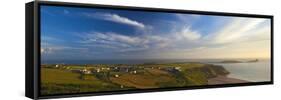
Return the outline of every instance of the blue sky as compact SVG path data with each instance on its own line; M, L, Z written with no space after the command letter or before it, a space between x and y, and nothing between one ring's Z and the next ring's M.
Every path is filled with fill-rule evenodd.
M266 19L258 18L228 17L203 15L185 14L172 13L154 12L103 9L85 8L62 7L48 6L41 6L41 50L42 58L46 60L61 60L65 59L70 60L112 59L186 59L221 58L269 58L270 50L270 20Z

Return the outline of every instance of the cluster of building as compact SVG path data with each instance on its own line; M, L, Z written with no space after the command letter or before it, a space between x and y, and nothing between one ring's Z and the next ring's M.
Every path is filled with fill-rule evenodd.
M90 74L104 72L109 72L107 71L114 72L119 72L135 74L139 73L140 71L144 69L144 67L132 66L116 66L100 67L91 67L91 68L86 65L85 65L83 69L73 69L67 66L60 64L62 65L58 64L57 64L53 67L57 68L61 68L65 69L70 70L73 72L75 72L85 74ZM180 71L181 71L181 67L176 67L170 66L168 67L145 67L147 68L163 70L167 71L171 73L176 73ZM115 77L119 77L119 75L117 74L115 75L113 76Z

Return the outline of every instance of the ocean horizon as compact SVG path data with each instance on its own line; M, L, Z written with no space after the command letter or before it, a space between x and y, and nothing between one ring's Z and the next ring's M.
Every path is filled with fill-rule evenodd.
M267 58L226 58L224 59L104 59L86 60L41 60L41 64L141 64L152 63L156 64L167 63L177 63L192 62L207 63L218 62L226 60L244 61L246 61L258 59L260 61L268 61L271 59Z

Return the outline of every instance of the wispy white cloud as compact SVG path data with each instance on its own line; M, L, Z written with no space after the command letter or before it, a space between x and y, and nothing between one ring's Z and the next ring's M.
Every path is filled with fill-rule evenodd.
M265 19L243 18L233 18L231 21L227 22L225 26L221 26L218 30L212 33L207 33L204 35L196 30L194 30L189 27L185 27L180 30L175 34L171 34L169 41L172 42L168 45L175 45L171 48L168 48L168 50L162 49L159 50L159 53L157 52L154 54L161 58L220 58L250 58L254 57L259 58L266 58L270 57L270 27L269 20ZM176 36L178 38L172 38Z
M40 50L42 54L54 54L60 51L66 51L70 50L70 51L72 50L81 51L79 50L84 51L88 49L86 48L76 47L64 45L62 44L66 42L65 40L57 38L50 36L42 36L41 41L41 50Z
M233 18L232 20L228 22L225 26L223 26L217 31L213 33L208 33L208 35L206 36L201 36L201 38L199 38L198 42L192 44L198 45L188 49L176 49L174 50L178 52L169 53L168 51L166 54L169 55L174 55L174 57L180 57L184 56L188 58L248 58L255 57L259 58L270 57L270 27L269 20L265 19L259 19L261 18L256 19L242 18ZM202 47L203 45L204 49L198 49L198 47Z
M201 15L191 14L175 14L176 17L182 21L189 22L187 21L191 21L197 19L201 17Z
M65 52L70 51L84 51L88 50L87 48L75 47L61 45L57 45L48 43L42 43L41 46L41 50L40 50L42 54L56 54L57 52L61 52L61 51Z
M124 35L118 34L111 32L104 33L96 32L88 32L90 33L86 33L86 37L84 36L83 35L84 41L83 39L82 43L100 43L114 45L124 47L128 47L132 45L136 45L140 44L141 41L140 38L136 37L132 37Z
M160 58L219 58L260 57L269 57L269 50L270 28L268 24L262 25L268 20L260 19L255 19L251 20L247 19L234 18L234 19L230 21L224 26L223 26L213 33L205 33L209 35L205 35L197 30L195 30L188 26L183 27L177 31L165 34L146 34L132 35L132 36L120 34L121 33L107 32L102 33L100 32L88 32L86 36L83 37L82 43L89 46L107 48L115 52L122 52L126 53L132 51L137 51L139 56L143 56L138 53L142 52L144 58L146 56Z
M210 39L211 42L217 44L231 43L238 42L255 40L261 38L254 38L257 37L263 37L265 38L260 40L269 39L269 36L270 30L269 26L264 26L260 27L260 25L266 21L269 21L266 19L253 19L249 20L248 18L233 18L233 20L231 21L225 26L221 28L220 29L220 30L214 33L213 33L206 37L204 38Z
M193 30L189 27L185 27L178 33L179 35L179 37L183 37L184 39L191 40L192 41L197 40L201 38L201 33L197 32L198 31Z
M82 43L90 47L95 47L110 48L114 51L118 51L122 52L129 51L137 51L149 49L154 48L162 48L169 45L168 44L169 40L165 37L154 35L147 35L129 36L111 32L104 33L98 32L89 32L84 34L86 34L86 36L81 36L82 40L82 41L79 42ZM104 46L101 46L102 45Z
M83 33L87 35L83 36L81 36L82 40L79 42L82 43L84 47L85 46L89 48L99 48L110 49L110 51L115 52L124 50L130 48L136 48L141 46L139 45L143 44L140 42L143 42L140 38L136 37L128 36L115 33L111 32L104 33L98 32L90 32L86 33Z
M87 16L93 18L97 18L105 20L114 22L122 24L124 24L132 26L143 29L146 28L145 24L142 23L138 21L125 17L121 16L117 14L109 13L83 13Z

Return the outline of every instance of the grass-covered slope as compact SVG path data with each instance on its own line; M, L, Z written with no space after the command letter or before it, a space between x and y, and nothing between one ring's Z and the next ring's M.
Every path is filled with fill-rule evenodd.
M43 68L41 70L41 94L45 95L56 94L78 93L85 92L105 91L114 90L118 88L119 90L119 86L118 85L107 82L105 82L96 78L94 75L82 75L78 73L74 73L72 72L59 69Z
M230 73L221 66L218 66L209 64L193 63L172 63L170 64L146 64L128 65L124 64L120 65L108 65L104 64L94 65L88 65L87 69L93 72L90 74L85 74L77 72L73 72L73 70L83 70L85 67L77 65L65 65L61 68L55 68L50 65L41 68L41 84L42 82L41 90L42 95L58 94L75 93L87 92L110 91L118 90L137 89L161 88L170 87L179 87L201 85L208 85L208 79L216 77L220 75L226 75ZM120 68L125 66L125 70L113 70L117 67ZM131 69L130 71L126 71L126 68Z

